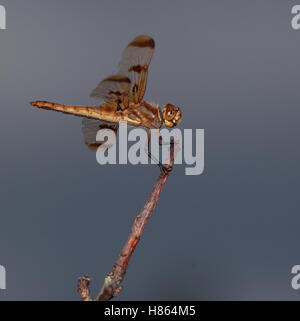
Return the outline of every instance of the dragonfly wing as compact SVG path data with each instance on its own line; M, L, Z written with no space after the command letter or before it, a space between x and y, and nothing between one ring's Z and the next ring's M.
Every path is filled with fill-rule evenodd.
M135 103L141 102L144 96L146 89L148 69L149 65L151 61L155 46L155 43L153 39L147 35L139 35L130 42L124 51L122 57L121 61L119 65L119 69L118 73L127 76L131 81L131 86L129 96L129 100Z
M109 77L108 77L100 82L96 88L94 89L90 95L90 97L95 98L102 99L107 102L115 100L116 101L123 102L127 99L131 86L131 82L129 78L123 75L113 75Z
M113 123L100 120L91 119L87 118L83 118L82 123L82 131L84 139L85 144L89 147L88 148L94 151L98 149L98 147L99 147L105 143L104 141L97 141L96 138L98 131L104 129L108 129L113 130L116 134L118 130L119 124L117 123ZM111 146L113 145L107 146L106 144L106 148Z

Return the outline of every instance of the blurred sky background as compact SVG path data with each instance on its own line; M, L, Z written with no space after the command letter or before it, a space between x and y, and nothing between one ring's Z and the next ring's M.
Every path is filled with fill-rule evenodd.
M7 290L0 290L0 300L80 300L75 288L78 277L87 273L92 279L91 290L94 298L126 241L134 219L144 204L158 175L158 169L155 165L99 166L94 155L83 143L80 118L30 107L29 101L39 99L68 104L92 104L89 94L101 79L116 72L123 48L138 34L147 33L156 40L156 48L150 69L145 99L161 104L172 103L182 107L183 117L180 128L205 128L205 170L201 176L184 176L184 165L177 165L169 179L132 259L123 284L124 288L117 300L238 300L300 299L300 292L291 288L291 266L300 264L299 161L300 109L299 73L300 32L291 28L291 8L297 1L278 0L252 1L239 0L157 1L1 0L7 11L7 30L0 30L0 137L1 149L0 166L0 263L7 269Z

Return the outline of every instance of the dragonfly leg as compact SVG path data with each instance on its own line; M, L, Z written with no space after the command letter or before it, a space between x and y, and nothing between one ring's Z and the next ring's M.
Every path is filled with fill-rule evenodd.
M162 165L158 159L150 152L150 148L151 134L150 129L148 132L148 137L146 147L145 145L145 150L149 158L152 160L161 168Z
M164 165L153 155L152 154L150 151L151 134L151 130L149 128L148 132L148 136L147 143L145 147L145 150L149 158L149 159L153 160L155 164L159 166L161 172L162 171L164 170Z
M170 170L171 169L163 164L152 155L150 151L147 152L149 158L153 160L159 168L161 172L163 172L168 173Z
M171 139L169 143L167 142L163 142L162 137L163 136L159 135L159 144L162 145L171 145L169 146L177 144L177 142L175 142L173 138ZM161 172L162 171L164 171L166 173L170 172L172 169L172 167L168 166L162 164Z
M159 167L160 171L163 172L168 173L170 170L170 168L161 163L155 156L151 154L150 149L151 134L151 130L149 130L148 133L148 140L146 145L145 148L149 158L153 160ZM160 135L159 137L159 145L163 145L162 141L162 137ZM172 139L170 142L170 144L174 144L174 140Z
M179 143L177 142L175 142L173 138L169 141L171 142L164 142L161 135L160 137L159 135L159 145L162 145L160 146L165 145L169 145L167 144L174 145Z

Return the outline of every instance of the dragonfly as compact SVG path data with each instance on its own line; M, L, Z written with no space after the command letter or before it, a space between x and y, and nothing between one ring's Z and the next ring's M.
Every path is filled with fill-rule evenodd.
M154 52L155 46L154 39L147 35L139 35L132 40L127 46L123 52L121 60L118 67L118 72L102 80L89 96L99 100L99 104L95 106L83 106L67 105L38 100L30 102L32 106L43 109L56 111L77 116L83 117L82 124L82 130L85 142L90 149L95 150L102 144L96 140L96 135L99 129L107 128L112 130L116 133L119 126L119 122L126 121L128 125L142 127L148 130L148 144L150 143L151 129L156 129L159 131L164 124L168 129L178 125L182 117L182 113L179 107L169 103L162 108L158 104L147 102L143 100L146 89L149 66ZM165 170L164 166L159 162L160 169ZM152 157L148 147L148 156Z

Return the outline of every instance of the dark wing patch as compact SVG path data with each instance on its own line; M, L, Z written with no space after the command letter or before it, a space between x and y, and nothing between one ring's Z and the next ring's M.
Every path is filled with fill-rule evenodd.
M84 139L85 144L87 145L89 149L95 151L97 150L99 146L103 145L104 141L98 141L96 140L97 132L102 129L110 129L117 133L119 125L118 123L112 123L100 120L91 119L87 118L83 118L82 123L82 131Z
M121 61L119 65L119 69L118 73L127 76L131 81L131 88L129 96L129 101L136 103L140 103L144 96L146 89L148 69L150 63L152 58L155 46L155 43L153 39L147 35L139 35L130 42L124 51L122 57Z
M92 92L90 95L93 98L100 98L107 102L108 101L117 100L121 102L122 102L127 99L131 86L131 80L127 77L126 76L117 74L118 75L113 75L101 81L98 85Z

